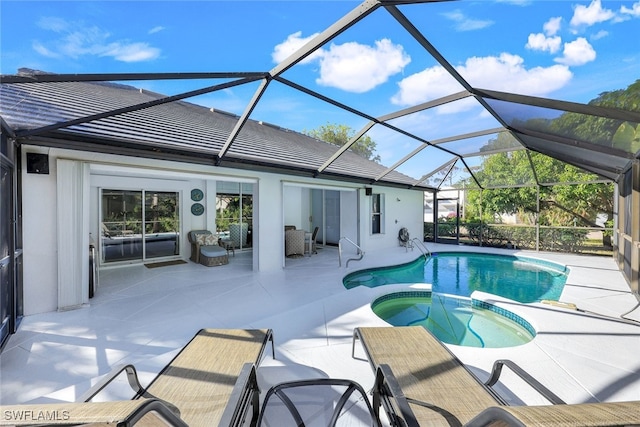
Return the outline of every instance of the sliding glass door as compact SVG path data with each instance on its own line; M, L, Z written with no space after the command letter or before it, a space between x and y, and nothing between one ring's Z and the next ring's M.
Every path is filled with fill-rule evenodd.
M174 256L180 254L179 239L179 193L142 190L138 191L109 189L103 189L101 197L101 258L103 263L127 261L144 261L148 259Z

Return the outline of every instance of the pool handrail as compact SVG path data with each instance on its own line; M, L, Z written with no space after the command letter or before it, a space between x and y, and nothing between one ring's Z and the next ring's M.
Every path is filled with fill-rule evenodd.
M430 251L426 246L423 241L415 237L411 240L411 241L422 253L425 257L425 261L426 260L432 256L431 252Z
M353 242L353 241L346 237L341 237L339 240L338 246L339 260L339 265L341 268L342 264L342 241L344 240L348 242L354 246L357 250L357 254L359 255L359 258L352 258L348 260L347 261L345 266L348 267L349 260L350 261L355 260L357 261L362 259L365 253L360 246Z

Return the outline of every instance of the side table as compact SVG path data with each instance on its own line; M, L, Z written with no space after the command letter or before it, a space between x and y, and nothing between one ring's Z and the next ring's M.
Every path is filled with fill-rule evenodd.
M227 250L228 255L230 250L235 258L235 246L233 242L229 239L221 239L223 240L219 240L220 246Z

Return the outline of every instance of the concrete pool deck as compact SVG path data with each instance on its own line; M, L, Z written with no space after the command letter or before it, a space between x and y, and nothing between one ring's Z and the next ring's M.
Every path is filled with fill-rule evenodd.
M351 357L353 327L385 325L369 308L372 300L399 287L395 285L369 289L361 286L347 291L342 284L343 275L363 268L397 264L414 260L421 252L398 247L376 252L368 252L362 261L339 267L337 248L323 248L311 257L287 260L285 270L257 273L251 271L251 253L239 252L224 266L207 268L193 263L150 269L140 265L102 271L98 290L90 305L76 310L26 316L0 356L0 404L59 402L74 401L113 366L123 363L134 363L145 385L200 328L273 328L276 347L276 360L266 357L258 370L262 387L291 379L323 376L354 379L367 389L373 385L373 375L361 349L356 347L356 359ZM569 266L570 274L560 301L577 305L578 311L543 304L517 305L503 301L496 302L528 320L539 332L534 340L522 346L499 349L448 347L481 378L486 379L494 360L504 358L515 361L568 403L640 400L640 308L612 258L436 245L428 244L431 251L463 250L515 254L557 262ZM507 374L500 392L513 404L547 403ZM102 400L131 397L124 380L102 394Z

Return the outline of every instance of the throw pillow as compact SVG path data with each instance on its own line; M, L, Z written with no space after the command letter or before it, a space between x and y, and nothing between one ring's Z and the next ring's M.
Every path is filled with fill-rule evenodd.
M216 235L212 234L197 234L196 237L196 241L199 245L204 246L218 245L218 238Z

